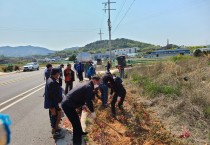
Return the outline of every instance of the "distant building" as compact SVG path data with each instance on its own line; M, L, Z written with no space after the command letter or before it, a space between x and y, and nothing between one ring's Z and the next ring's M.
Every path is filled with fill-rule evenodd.
M105 59L109 59L110 52L108 50L106 53L102 53L92 54L93 59L95 60L100 59L104 60ZM112 54L112 58L115 58L115 56L112 52L111 56Z
M110 51L117 56L122 55L126 55L131 54L135 55L133 54L136 54L136 56L139 49L138 47L131 47L133 48L129 48L117 49Z
M149 54L144 56L146 58L154 58L167 57L179 55L188 55L192 54L190 52L190 50L186 49L176 49L172 50L158 50L154 51Z
M134 57L138 55L138 53L137 53L140 49L137 47L134 47L130 48L116 49L111 51L112 58L115 58L116 56L125 55L130 57ZM110 52L108 51L105 52L107 53L102 53L92 54L92 56L94 60L101 59L109 59Z
M127 56L130 57L136 57L140 54L136 53L128 53Z

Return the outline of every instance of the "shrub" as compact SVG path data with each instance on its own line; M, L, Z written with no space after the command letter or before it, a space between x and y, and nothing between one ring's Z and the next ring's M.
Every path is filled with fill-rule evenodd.
M9 65L7 68L8 71L11 72L13 71L13 65Z
M19 66L15 65L14 68L15 71L20 70Z
M184 60L192 58L191 56L190 56L179 55L175 56L171 58L172 60L172 61L176 62L182 60Z
M203 53L202 52L200 49L196 49L193 53L194 56L197 57L202 56Z
M2 67L3 72L7 72L7 67Z
M210 119L210 106L208 106L204 108L203 112L206 118Z

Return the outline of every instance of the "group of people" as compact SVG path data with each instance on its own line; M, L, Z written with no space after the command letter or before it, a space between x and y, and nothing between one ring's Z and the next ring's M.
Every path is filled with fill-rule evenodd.
M78 77L80 82L83 81L84 77L83 79L83 73L85 73L85 77L88 77L90 81L92 79L90 78L96 74L96 72L92 62L87 63L83 64L80 62L79 63L75 63L74 65L74 69L75 69L77 73L77 77Z
M126 95L126 91L122 84L122 79L114 74L112 74L108 70L101 78L94 73L94 68L90 62L87 74L89 80L79 84L73 88L73 81L75 81L75 72L71 68L71 64L67 64L67 68L64 70L64 74L66 86L65 91L65 95L63 95L62 86L61 80L63 76L62 69L65 66L62 64L57 68L52 68L52 64L48 64L45 73L45 78L46 80L44 106L45 109L49 109L49 116L52 129L52 134L55 139L63 138L63 129L59 127L61 121L62 111L65 113L72 125L73 129L73 145L81 145L82 136L87 134L87 132L83 132L81 125L80 119L76 109L81 108L88 108L91 113L91 117L94 119L96 118L96 114L94 108L93 101L96 94L96 90L100 89L101 95L102 106L104 109L108 107L108 88L112 89L111 90L110 97L112 99L111 104L111 116L116 117L115 105L119 96L120 100L118 104L118 108L123 111L123 103ZM78 76L80 81L84 80L83 79L83 75L81 76L82 69L83 69L81 62L74 67Z

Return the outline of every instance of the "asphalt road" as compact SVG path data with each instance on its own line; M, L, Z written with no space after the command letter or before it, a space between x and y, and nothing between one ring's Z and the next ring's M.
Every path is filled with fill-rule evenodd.
M30 72L23 72L11 74L0 76L0 113L7 114L9 115L12 121L11 130L12 134L12 138L11 145L54 145L55 143L51 136L51 131L49 119L48 110L43 109L43 100L44 86L45 82L43 78L43 68L42 70Z

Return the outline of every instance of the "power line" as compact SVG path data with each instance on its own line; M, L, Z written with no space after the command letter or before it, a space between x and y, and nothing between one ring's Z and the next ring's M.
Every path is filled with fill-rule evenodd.
M100 29L102 28L104 23L105 17L106 16L104 12L102 18L101 22ZM107 5L108 4L104 4L104 9L106 9Z
M125 5L126 1L127 0L124 0L124 1L118 13L115 18L114 22L112 23L115 23L123 9Z
M4 27L0 27L0 30L12 31L16 31L31 32L63 32L61 33L68 32L90 32L98 30L98 28L84 29L78 28L80 29L68 30L57 30L59 29L55 30L56 29L52 30L43 28L39 29L25 28L18 28ZM105 28L101 28L101 30L108 30Z
M121 23L128 13L133 5L135 1L136 0L133 0L133 1L129 7L124 15L118 24L115 28L113 32L114 33L117 29Z

